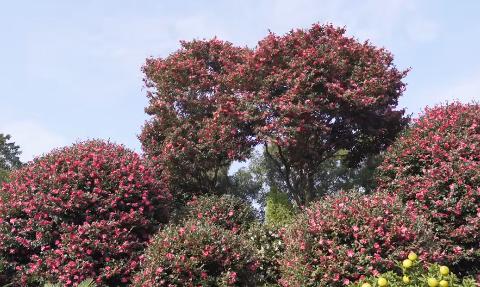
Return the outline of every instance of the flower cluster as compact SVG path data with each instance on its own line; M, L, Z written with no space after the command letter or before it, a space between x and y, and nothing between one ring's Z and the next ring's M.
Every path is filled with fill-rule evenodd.
M153 172L143 164L138 155L122 146L96 140L92 140L54 151L31 162L24 167L12 173L11 182L2 186L0 206L0 255L4 260L5 274L19 286L36 285L48 281L61 283L67 286L75 285L87 278L92 278L101 285L125 286L139 263L140 257L151 235L155 233L160 225L168 221L168 205L171 199L171 195L160 182L154 179Z
M285 232L285 228L276 226L269 226L262 224L255 224L247 231L242 235L255 247L259 264L256 275L259 277L259 282L265 285L259 285L262 286L278 286L277 283L280 276L280 260L284 254L284 244L282 238L283 233Z
M409 130L405 132L387 152L383 163L379 169L380 189L400 196L405 203L413 203L418 210L423 211L430 221L434 223L439 237L446 251L450 264L456 263L455 268L460 271L480 265L480 208L480 104L470 104L453 103L426 109L424 113L413 125Z
M195 220L217 225L221 227L236 233L247 230L256 219L255 212L249 203L242 200L242 199L229 195L218 196L212 195L207 195L195 199L187 203L187 207L183 211L181 218L185 220Z
M217 225L192 220L186 222L182 225L171 225L160 232L154 239L150 247L145 254L145 260L142 270L135 277L133 286L143 287L162 286L255 286L257 278L256 273L259 263L255 255L255 249L246 241L238 235Z
M285 251L284 257L281 261L282 276L279 281L282 286L342 286L358 280L364 276L376 275L393 267L395 261L405 256L412 249L418 250L422 257L438 259L441 255L437 249L431 225L418 215L415 210L409 206L405 207L399 199L394 196L381 193L370 195L346 194L330 197L315 203L296 219L296 223L288 228L284 237Z

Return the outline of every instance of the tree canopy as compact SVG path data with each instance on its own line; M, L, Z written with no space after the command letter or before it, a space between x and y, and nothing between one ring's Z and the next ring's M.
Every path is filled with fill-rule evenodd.
M347 167L355 167L366 163L367 159L385 149L408 123L403 110L397 109L398 99L406 88L402 80L408 71L399 71L393 64L393 57L388 51L346 36L343 28L317 24L306 30L299 29L282 36L271 34L259 42L255 49L236 47L232 44L217 39L183 42L180 49L167 57L147 60L144 69L149 101L146 111L151 117L146 123L140 136L146 156L157 168L158 173L170 183L170 189L180 197L206 193L222 193L222 184L228 176L228 168L234 160L244 160L250 157L254 146L263 146L264 155L268 158L270 173L274 173L291 200L300 207L323 195L323 176L326 165L340 163Z

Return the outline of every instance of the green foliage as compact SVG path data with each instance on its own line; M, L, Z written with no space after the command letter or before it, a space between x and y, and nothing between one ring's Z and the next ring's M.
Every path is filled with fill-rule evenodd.
M287 224L291 222L295 214L293 206L289 200L288 194L278 191L278 188L272 187L267 195L266 204L265 217L265 221L267 225L281 226Z
M0 184L8 179L8 174L12 169L20 167L22 164L19 158L20 153L20 147L13 142L11 142L11 136L7 134L0 133Z
M437 264L433 264L425 268L423 262L407 259L402 263L398 263L397 270L388 272L376 277L371 276L357 283L348 285L352 287L383 287L381 286L397 287L401 286L422 287L426 286L435 287L473 287L477 286L475 282L472 278L468 277L461 279L451 272L449 270L447 266L441 266ZM387 285L383 285L386 279ZM409 260L408 264L404 263ZM411 264L411 267L407 267Z
M354 167L349 166L345 160L348 155L347 151L341 149L336 155L329 159L319 163L320 168L313 180L313 192L310 193L313 200L319 199L327 195L331 195L340 191L357 190L367 193L371 193L376 187L376 167L382 162L382 154L372 155L360 162L358 166ZM263 207L265 207L267 196L270 192L265 192L265 188L260 188L262 185L267 187L274 188L283 193L288 194L287 199L297 206L300 201L301 194L292 193L286 184L281 171L272 159L271 156L276 156L276 152L274 148L269 148L270 157L266 152L260 153L255 153L250 160L248 168L241 170L243 174L243 178L248 179L249 186L255 186L256 189L243 187L237 190L237 194L248 194L249 198L253 199ZM291 176L295 176L293 172Z
M78 287L95 287L97 286L94 281L93 279L87 279L79 283ZM58 283L57 284L47 283L43 285L45 286L43 287L62 287L62 285Z
M257 203L260 201L265 201L261 198L264 194L263 189L263 181L257 177L255 173L250 170L250 167L243 167L238 170L232 174L229 174L227 169L225 173L218 177L218 181L215 193L217 195L231 195L244 201L245 202L250 204Z

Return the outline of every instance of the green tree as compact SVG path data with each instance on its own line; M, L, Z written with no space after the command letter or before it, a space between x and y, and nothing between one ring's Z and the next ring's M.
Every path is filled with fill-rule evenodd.
M334 157L319 163L319 171L313 179L312 201L318 199L326 195L334 194L342 190L357 190L368 194L376 188L375 172L377 167L382 161L382 154L372 155L361 161L359 165L354 167L348 165L345 159L348 155L348 151L340 150ZM258 189L249 189L248 192L249 197L262 206L265 206L269 188L274 188L276 193L285 193L285 198L296 205L298 205L295 193L290 193L282 174L276 165L276 162L271 158L277 156L274 148L269 146L270 154L264 151L263 153L255 153L251 160L248 168L242 170L243 173L251 174L248 176L244 174L242 178L250 178L250 186L254 186ZM239 189L237 193L242 192L248 191L244 189ZM258 188L262 184L263 188ZM251 184L255 181L255 185Z
M289 199L287 194L281 192L275 187L271 187L270 191L267 195L266 202L265 216L265 220L266 224L274 226L279 226L284 225L290 223L295 213L292 205Z
M0 133L0 184L8 179L8 174L12 169L20 167L22 164L20 160L19 155L21 154L20 147L13 142L10 135L6 134Z

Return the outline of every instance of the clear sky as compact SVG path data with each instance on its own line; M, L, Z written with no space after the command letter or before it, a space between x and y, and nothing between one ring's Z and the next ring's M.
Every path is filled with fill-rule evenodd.
M395 55L395 64L401 68L413 68L407 78L407 90L400 103L410 114L417 114L424 106L457 99L466 102L480 98L480 0L465 1L375 0L370 1L344 0L319 1L307 0L251 1L149 1L145 0L79 1L58 0L26 1L0 0L0 132L11 134L24 152L21 159L29 160L56 147L91 138L109 139L140 151L137 136L146 117L143 110L146 102L140 69L147 56L166 56L179 47L178 41L184 39L219 37L239 45L253 47L270 30L281 35L293 28L307 28L315 22L346 26L348 34L363 40L369 39L376 45L385 47Z

